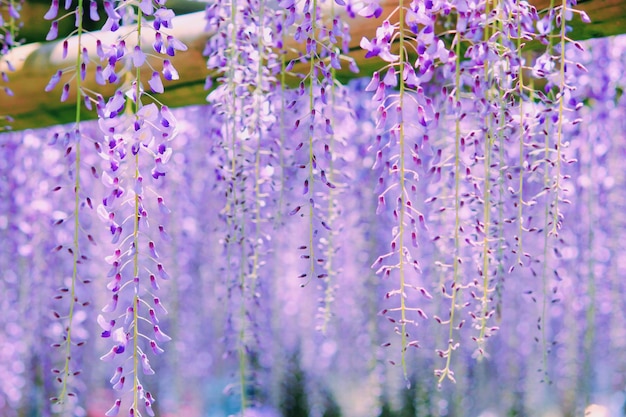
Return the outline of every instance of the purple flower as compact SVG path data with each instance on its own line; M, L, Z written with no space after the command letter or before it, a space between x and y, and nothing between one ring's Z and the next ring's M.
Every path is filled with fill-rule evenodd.
M161 125L169 131L176 126L176 119L174 115L172 113L167 106L162 106L161 109Z
M9 16L13 18L14 19L20 19L20 15L18 11L15 6L14 2L9 2L8 5L8 10Z
M151 402L147 400L143 403L145 404L146 412L149 416L154 417L155 415L155 414L151 406Z
M114 328L115 324L115 320L110 320L108 323L101 314L97 316L97 321L103 330L102 334L101 332L101 337L106 338L110 337L111 335L111 330Z
M109 382L112 384L118 383L116 382L119 381L123 374L123 368L120 366L118 366L115 371L114 375L111 378Z
M116 383L112 385L112 388L115 390L119 391L123 389L125 381L125 377L123 375Z
M398 83L397 76L395 69L395 68L391 67L387 72L384 78L383 79L383 83L387 86L392 87L396 87Z
M156 279L156 277L154 274L150 274L149 276L150 284L151 282L151 287L156 291L158 291L160 288Z
M159 231L161 239L166 242L171 242L172 239L171 238L167 232L165 230L163 225L159 225Z
M121 280L122 278L120 273L117 273L114 277L112 281L110 281L108 285L107 283L107 288L113 292L118 292L120 288L121 284Z
M153 43L153 49L158 53L162 53L163 48L164 44L161 33L160 32L156 32L155 37L155 39Z
M152 2L152 0L141 0L139 4L139 6L142 12L147 15L152 15L154 8Z
M102 309L102 312L112 312L116 310L117 305L119 297L119 296L116 292L112 297L111 301Z
M122 348L122 352L119 352L119 348L118 346L114 346L108 353L100 357L100 360L106 362L112 361L118 353L123 353L123 349Z
M144 53L139 45L136 45L133 50L132 58L133 64L133 65L137 68L141 67L144 63L146 59L146 57Z
M58 70L51 78L49 82L44 89L44 91L49 92L53 90L59 82L63 74L62 70Z
M152 257L156 259L159 257L157 252L156 251L155 245L153 241L150 241L149 244L149 249Z
M45 39L48 41L50 41L56 39L58 36L58 21L53 21L51 25L50 29Z
M166 309L163 306L159 298L158 297L154 297L154 300L153 300L155 308L159 311L160 314L167 315L168 313Z
M176 16L172 10L164 8L161 8L154 12L154 16L155 18L153 22L153 26L156 31L159 31L161 26L171 29L172 27L172 19Z
M50 8L44 16L44 19L49 20L56 18L59 8L59 0L53 0L51 4Z
M156 159L155 157L155 165L151 171L151 174L154 179L159 179L160 177L164 177L166 174L165 168L161 158L157 157Z
M149 310L149 314L151 322L155 325L157 325L159 322L158 318L154 309L150 308Z
M65 102L68 98L69 96L70 86L67 82L66 84L64 84L60 100L61 102Z
M105 2L104 0L104 6L105 12L106 12L109 19L118 21L117 20L121 19L121 15L115 10L114 4L110 0L106 0Z
M164 351L164 350L160 348L154 340L150 340L150 342L149 343L151 348L154 353L154 354L159 355L165 352Z
M182 42L170 35L168 35L166 39L167 39L167 44L166 53L171 56L175 56L175 50L181 51L185 51L188 49L186 45Z
M106 55L103 48L102 43L100 39L97 39L96 44L96 52L98 56L101 60L105 60L106 59Z
M161 331L158 325L154 325L153 328L155 335L156 340L160 342L167 342L172 340L171 337Z
M379 18L382 14L383 10L379 3L379 0L368 0L366 4L358 13L361 16L368 18Z
M156 372L151 368L147 355L143 354L140 357L142 369L144 375L152 375Z
M152 76L148 82L149 85L152 91L156 93L162 93L164 92L164 88L161 80L159 72L153 71Z
M361 40L360 45L364 50L368 51L365 56L367 58L378 56L386 62L395 62L399 59L399 55L395 55L390 52L392 39L395 32L395 27L386 20L376 31L376 37L370 41L364 37Z
M162 71L165 79L169 81L176 80L180 79L179 78L179 74L171 63L167 59L163 61L163 67Z
M160 116L159 108L154 103L150 103L141 107L137 113L137 116L141 119L152 123L152 124L156 123Z
M94 0L90 0L89 8L89 12L90 18L93 21L99 21L100 17L98 13L98 6L96 1Z
M117 416L120 410L121 404L121 399L116 399L115 403L114 404L105 414L105 416L109 417L113 417Z
M166 272L162 264L157 264L157 270L160 277L165 280L169 280L170 278L169 274Z

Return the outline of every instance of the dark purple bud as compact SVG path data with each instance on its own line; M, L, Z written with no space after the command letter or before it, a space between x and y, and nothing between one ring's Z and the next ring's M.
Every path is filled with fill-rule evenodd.
M92 0L90 0L89 9L90 19L93 21L99 21L100 17L98 13L98 7L96 1Z
M109 417L113 417L117 416L120 410L121 404L121 399L117 399L114 404L105 414L105 416Z
M48 41L50 41L56 39L58 36L58 21L53 21L51 25L51 27L45 39Z
M155 338L160 342L167 342L173 339L161 331L158 325L154 325L153 328L155 334Z
M122 390L124 386L125 378L123 375L112 387L114 390L118 390L118 391Z
M61 96L60 100L61 102L65 102L68 98L69 96L70 86L67 82L63 87L62 95Z
M157 264L157 270L160 277L165 280L169 280L170 278L169 274L166 272L162 264Z
M153 44L153 48L157 53L161 53L162 52L164 43L163 44L162 36L160 32L156 32L155 36L155 40Z
M63 41L62 48L62 57L63 59L67 58L68 50L68 41L67 39Z
M154 340L150 340L150 346L155 354L158 355L164 353L164 350L160 348Z
M157 281L155 275L151 273L149 277L151 285L153 289L158 291L160 288Z
M53 0L51 4L50 8L44 16L44 19L48 20L52 20L57 17L59 8L59 0Z
M44 90L44 91L49 92L53 90L60 80L63 74L62 70L58 70L52 77L47 85Z
M378 197L378 203L376 211L377 216L378 215L383 212L383 211L385 207L385 199L382 195Z
M149 244L150 254L151 252L152 257L156 259L159 257L157 251L156 253L155 245L153 241L150 241Z
M158 310L159 314L167 315L168 313L167 311L162 305L159 298L157 297L155 297L153 301L154 303L155 309Z
M102 66L98 65L96 68L95 79L96 83L100 85L105 85L106 83L105 78L104 80L103 70Z
M101 310L104 312L112 312L116 309L118 301L118 297L119 297L117 293L115 293L112 298L110 302Z
M146 355L142 354L140 360L141 358L141 364L144 376L145 375L152 375L156 372L152 369L149 363L149 361ZM148 394L150 393L145 393Z
M149 313L150 319L153 324L156 325L160 322L159 321L157 317L154 309L150 308Z

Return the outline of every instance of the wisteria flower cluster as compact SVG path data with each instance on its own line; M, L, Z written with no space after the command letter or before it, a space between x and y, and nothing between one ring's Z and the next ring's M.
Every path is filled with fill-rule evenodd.
M177 18L164 0L97 1L52 1L44 16L51 24L46 40L58 42L68 66L53 73L44 91L73 106L72 124L0 135L0 220L3 308L0 339L11 342L0 348L0 415L239 415L244 416L349 415L538 415L556 407L565 415L580 415L590 403L602 403L616 414L625 399L624 285L621 279L624 194L624 68L626 45L623 38L572 42L568 21L589 18L566 0L542 11L523 1L443 0L424 1L222 0L208 3L204 12L207 105L173 110L166 103L167 82L181 79L175 60L189 48L172 34ZM21 4L12 0L0 32L4 56L13 46ZM56 41L65 18L74 21L70 37ZM90 33L85 22L101 22L103 30ZM374 28L365 34L355 30L356 24Z

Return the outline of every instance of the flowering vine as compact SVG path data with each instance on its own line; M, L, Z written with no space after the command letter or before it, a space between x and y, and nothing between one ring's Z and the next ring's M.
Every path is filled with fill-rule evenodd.
M408 276L411 270L419 275L421 270L419 262L412 255L410 247L418 248L418 235L426 231L425 217L412 202L412 195L417 189L420 174L406 163L410 155L413 163L420 160L421 147L428 144L428 129L434 127L439 116L433 109L431 100L426 97L414 68L408 61L410 48L430 47L434 22L429 18L437 12L431 7L420 11L415 1L408 6L402 2L398 6L377 30L377 36L371 41L363 37L361 47L368 51L366 57L378 56L387 63L380 72L376 72L366 90L375 92L373 99L380 103L377 112L377 127L381 130L388 142L383 142L383 135L376 136L376 167L381 166L382 172L379 182L383 191L379 194L377 213L383 213L388 201L392 202L393 216L398 225L392 231L391 251L378 257L373 266L385 278L391 277L393 271L397 273L399 285L386 294L386 298L397 297L401 300L399 307L385 308L382 313L393 323L398 323L395 330L400 336L401 363L404 376L408 381L406 352L409 347L420 347L417 340L410 340L407 324L417 327L419 318L428 319L422 308L409 304L408 289L415 289L428 299L433 298L425 287L410 283ZM417 125L404 120L409 101L416 103L418 119ZM418 60L415 65L426 78L432 70L433 61L424 57L424 61ZM417 24L407 27L407 20L418 12L422 14L424 28L419 33ZM381 13L370 7L361 11L367 18ZM406 132L409 128L417 130L412 147ZM397 38L399 52L395 55L391 50L391 46ZM398 24L391 24L389 18L398 13ZM399 92L387 91L397 86ZM435 39L435 51L440 46ZM378 75L385 70L385 77ZM388 112L391 117L387 120Z
M146 96L141 81L141 68L147 60L142 48L143 16L154 16L151 27L155 33L154 50L172 56L179 50L187 49L184 45L168 34L164 42L162 28L171 28L172 12L160 3L156 9L152 3L144 1L117 7L111 2L104 2L107 19L104 27L113 32L117 31L122 23L136 22L136 43L129 54L126 45L129 35L119 39L117 44L103 45L98 39L96 55L107 64L97 66L95 73L96 84L115 83L124 80L125 84L107 101L100 95L94 95L82 87L90 60L89 52L82 42L83 36L82 16L86 8L82 1L67 15L57 18L60 3L54 0L45 18L53 21L47 39L51 40L57 37L59 20L75 14L76 28L76 61L71 79L76 83L76 121L73 129L64 136L75 145L74 191L76 196L75 204L74 247L74 269L71 288L71 301L68 320L72 324L76 299L74 295L80 254L78 210L83 206L81 182L81 140L90 140L106 164L102 172L95 167L91 168L93 176L100 177L109 191L96 210L112 234L111 243L118 246L107 260L111 267L107 288L113 293L111 300L103 309L103 313L115 313L118 303L127 305L125 313L111 320L99 315L98 322L103 329L102 337L114 339L115 345L101 360L119 362L115 355L131 359L130 372L127 365L119 363L110 384L118 391L130 390L133 394L129 413L139 415L140 403L149 415L154 415L152 408L154 397L143 388L139 375L140 365L144 375L153 374L146 351L149 346L155 355L164 352L158 344L171 340L160 328L158 315L166 313L159 298L151 293L159 288L158 279L165 279L169 277L159 258L148 220L148 201L153 200L153 205L166 212L164 200L150 185L141 172L149 169L139 155L147 154L152 163L151 176L155 182L165 175L165 166L172 152L168 144L175 134L175 119L166 106L153 103L143 106L142 97ZM80 127L82 103L89 109L95 104L99 119L100 131L98 137L83 137ZM63 386L58 401L62 403L67 395L67 379L70 375L69 368L71 336L71 327L68 327L65 343L68 349L62 381ZM164 59L162 72L166 79L177 79L177 72L168 59ZM163 92L159 72L153 72L148 84L155 93ZM67 72L60 69L52 78L45 90L50 92ZM88 14L92 20L100 20L95 3L91 1ZM119 397L106 415L117 415L123 401ZM60 101L68 100L70 93L70 82L65 82ZM63 55L68 55L69 43L67 39L63 42ZM132 212L124 214L124 206L131 206ZM88 196L85 200L90 209L94 207ZM147 294L151 294L151 302L144 300ZM132 383L124 385L127 378L132 378ZM150 334L141 329L151 327ZM71 153L73 146L69 146L66 155ZM115 324L125 317L123 325ZM144 187L151 194L145 195Z
M81 265L87 258L87 251L84 244L85 240L95 245L94 237L85 231L81 223L82 211L94 209L91 197L84 188L82 152L81 146L84 139L80 126L82 118L83 102L80 98L85 94L81 85L86 76L86 66L89 61L88 52L83 49L82 39L83 33L83 1L79 0L76 8L65 15L57 19L59 11L59 2L54 0L44 18L53 21L46 39L51 40L57 38L58 24L60 20L74 16L76 29L75 63L68 71L58 71L52 78L45 90L49 92L55 87L65 73L72 73L71 79L63 85L60 101L68 101L70 90L70 82L74 83L76 97L75 122L63 135L56 132L51 144L56 144L57 140L62 136L62 145L65 149L65 156L69 166L69 186L73 193L74 206L72 215L65 219L56 220L58 225L72 218L72 243L66 248L72 257L72 271L69 285L65 283L60 289L60 299L67 299L69 304L67 314L54 312L55 316L64 322L63 342L56 345L63 349L64 363L62 369L52 369L61 385L59 395L51 400L64 408L69 397L76 397L73 386L77 385L73 379L81 373L73 359L74 354L72 350L73 345L81 346L86 342L76 338L77 331L76 326L77 308L87 306L90 302L79 298L79 285L91 282L91 278L82 276ZM67 39L63 43L63 55L68 56L69 44ZM68 9L72 5L66 3L64 8ZM54 189L58 190L63 187L59 185ZM62 245L58 245L57 250L62 249Z
M239 367L238 387L241 411L254 404L255 398L248 398L248 392L256 388L255 371L251 355L259 349L260 338L253 319L260 311L260 295L265 284L261 278L267 273L262 270L270 246L269 229L275 214L267 211L268 200L273 184L275 155L269 150L275 146L268 129L276 122L272 100L276 84L274 72L278 63L276 55L272 50L272 17L265 0L240 3L233 1L220 2L207 6L205 17L209 28L216 32L207 42L205 53L208 57L207 67L216 73L222 83L209 94L208 99L224 117L219 143L221 163L220 170L221 183L225 188L226 204L221 213L226 225L225 235L222 239L227 260L225 279L231 304L227 325L237 336L235 343ZM227 61L233 65L224 66Z
M622 51L609 41L588 53L569 41L566 22L577 14L567 2L540 13L524 2L504 1L400 2L360 44L377 72L369 79L341 85L337 75L349 42L340 13L381 18L387 3L281 2L275 11L264 1L227 1L208 4L206 18L211 35L206 48L211 85L208 106L173 111L159 101L163 79L178 79L173 56L186 47L168 34L174 14L160 1L103 2L104 15L91 1L65 8L77 22L75 36L59 43L71 64L53 75L46 89L77 105L73 124L51 130L20 132L2 138L1 185L0 235L9 243L0 256L7 314L0 320L0 336L18 343L1 351L0 414L27 409L28 395L16 396L16 385L49 392L69 413L149 415L166 412L219 414L223 387L240 398L223 406L225 414L275 414L277 409L357 415L362 405L376 415L396 411L439 415L524 414L558 402L564 413L576 414L601 397L592 390L617 392L624 387L619 365L623 361L623 287L619 279L624 178L619 168L624 146ZM116 41L96 41L78 22L89 7L89 19L102 19ZM22 339L35 343L52 336L61 358L42 348L30 353ZM95 322L107 348L74 349L75 344L87 344ZM53 21L50 40L56 35L64 5L53 2L46 16ZM53 368L61 388L38 383L38 371ZM177 359L156 361L171 336L176 339ZM108 97L86 88L89 79L118 89ZM534 385L537 361L544 379L562 381L558 386ZM317 298L296 287L309 280L320 283ZM101 379L111 379L106 395L89 395ZM610 70L600 78L585 75L601 64L609 61ZM106 294L84 283L106 276ZM56 323L36 317L51 303ZM172 396L170 372L186 389ZM381 326L370 317L380 310L392 326ZM83 121L91 106L99 116L95 124ZM301 254L308 266L302 280L289 280L301 271ZM294 36L300 38L303 54L293 55ZM424 375L434 368L439 390ZM308 217L306 222L287 221L288 215ZM107 227L94 227L93 218L100 217ZM99 315L91 305L107 304ZM151 53L145 34L154 35ZM164 304L174 313L166 322ZM532 52L543 41L546 52ZM102 356L104 367L90 360Z

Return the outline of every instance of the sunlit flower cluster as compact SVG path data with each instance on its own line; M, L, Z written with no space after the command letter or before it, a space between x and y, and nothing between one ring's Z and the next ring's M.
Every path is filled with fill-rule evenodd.
M51 25L46 40L56 40L62 19L74 19L74 35L59 41L62 55L74 64L51 74L44 92L76 106L72 124L0 135L0 210L2 315L0 339L11 342L0 348L0 415L131 415L294 416L301 415L539 415L555 406L567 415L578 415L594 402L615 410L624 397L626 350L622 239L626 226L623 165L626 131L624 66L626 46L623 38L572 42L567 21L589 18L566 0L543 12L524 2L504 0L363 1L223 0L208 3L204 15L207 105L171 110L162 94L181 76L174 65L188 47L171 34L176 15L163 0L52 2L44 17ZM372 32L352 40L350 23L376 21ZM0 31L3 56L13 34L5 23ZM82 26L85 19L102 22L102 32L90 33ZM361 53L362 78L339 82L359 73L352 50ZM9 2L9 17L18 19L19 2ZM84 87L93 79L107 94Z

